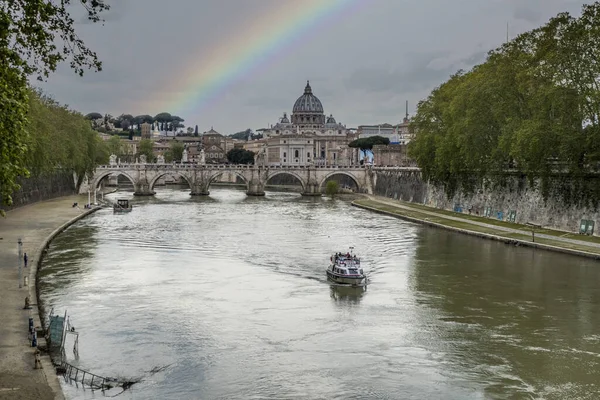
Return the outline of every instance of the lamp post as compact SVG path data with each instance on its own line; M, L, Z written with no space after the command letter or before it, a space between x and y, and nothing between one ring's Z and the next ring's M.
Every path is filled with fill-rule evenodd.
M88 207L91 203L91 196L89 188L88 191Z
M18 238L18 272L19 288L22 288L22 242L21 238Z

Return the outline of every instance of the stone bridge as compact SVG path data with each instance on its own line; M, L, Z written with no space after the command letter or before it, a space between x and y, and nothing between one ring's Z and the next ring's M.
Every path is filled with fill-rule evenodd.
M372 194L375 185L373 172L370 166L266 166L219 164L214 165L177 163L172 164L136 163L134 164L123 164L98 166L92 176L88 177L88 185L82 185L79 193L85 193L98 187L103 180L109 176L122 175L131 181L134 187L134 195L147 196L155 194L153 189L158 180L166 175L179 176L187 182L191 189L191 195L208 195L211 183L216 181L222 173L232 173L244 180L247 195L256 196L262 196L268 181L275 176L283 174L294 177L301 183L303 196L320 196L328 179L336 175L343 175L352 179L361 193Z

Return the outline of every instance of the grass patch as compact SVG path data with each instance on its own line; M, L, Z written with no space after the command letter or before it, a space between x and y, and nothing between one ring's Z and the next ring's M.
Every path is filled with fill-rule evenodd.
M470 221L489 223L490 220L486 218L476 217L478 219L468 218L464 214L445 211L446 212L438 212L439 210L424 206L418 207L412 207L412 204L402 203L401 205L409 209L394 206L374 200L366 199L360 199L353 202L356 204L369 207L401 217L407 217L426 222L432 222L449 227L472 231L473 232L483 233L509 239L515 239L527 242L532 242L532 237L530 233L509 232L491 227L477 225L469 222ZM542 229L536 232L535 243L545 244L561 248L569 249L587 252L595 254L600 254L600 249L581 244L543 238L536 236L541 233L550 235L549 231L561 234L554 236L569 237L563 232ZM530 229L524 225L495 221L502 224L492 224L499 226L508 227L514 229L526 231ZM460 221L444 218L444 215L463 218L465 221ZM572 234L571 239L581 240L585 237L581 235ZM421 211L435 212L438 215L431 215Z
M473 215L440 209L416 203L411 203L397 200L393 200L405 207L409 207L415 209L449 216L458 217L464 219L513 229L529 231L532 229L527 225L501 221L497 219ZM600 237L576 234L572 232L562 231L546 228L543 228L535 230L536 234L543 234L582 241L587 242L600 244ZM376 204L382 204L377 202Z

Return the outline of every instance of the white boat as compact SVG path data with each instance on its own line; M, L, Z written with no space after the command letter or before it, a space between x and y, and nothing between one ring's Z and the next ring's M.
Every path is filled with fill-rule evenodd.
M339 284L345 284L355 286L366 284L366 277L360 262L360 258L353 254L353 247L350 247L350 251L346 253L339 252L332 255L330 259L331 262L326 272L329 280Z

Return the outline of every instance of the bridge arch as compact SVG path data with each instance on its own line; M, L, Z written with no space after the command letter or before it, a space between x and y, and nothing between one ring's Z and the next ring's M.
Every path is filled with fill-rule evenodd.
M343 171L339 170L341 171L334 171L327 174L322 178L319 184L318 190L321 192L323 188L324 183L329 179L336 175L342 175L348 177L352 180L359 193L361 190L361 186L356 176L355 177L353 173Z
M128 179L132 184L135 188L135 180L127 173L123 171L117 170L109 170L100 173L94 177L90 185L92 190L97 189L100 183L106 178L112 175L117 176L122 175Z
M163 177L168 175L177 176L183 178L187 183L190 189L192 189L192 184L190 181L189 177L182 173L176 170L172 170L174 171L167 171L158 173L154 178L150 181L149 186L150 191L153 191L154 187L154 186L159 179Z
M298 180L299 181L302 188L303 193L306 189L307 181L295 172L291 171L283 170L282 171L278 171L273 173L268 176L265 182L265 187L271 179L277 176L284 175L292 176Z
M247 177L242 173L234 169L223 169L225 170L220 170L210 175L209 179L208 180L208 185L207 189L209 189L211 183L215 182L216 179L225 173L231 173L235 175L243 180L246 187L246 190L249 190L249 181Z

